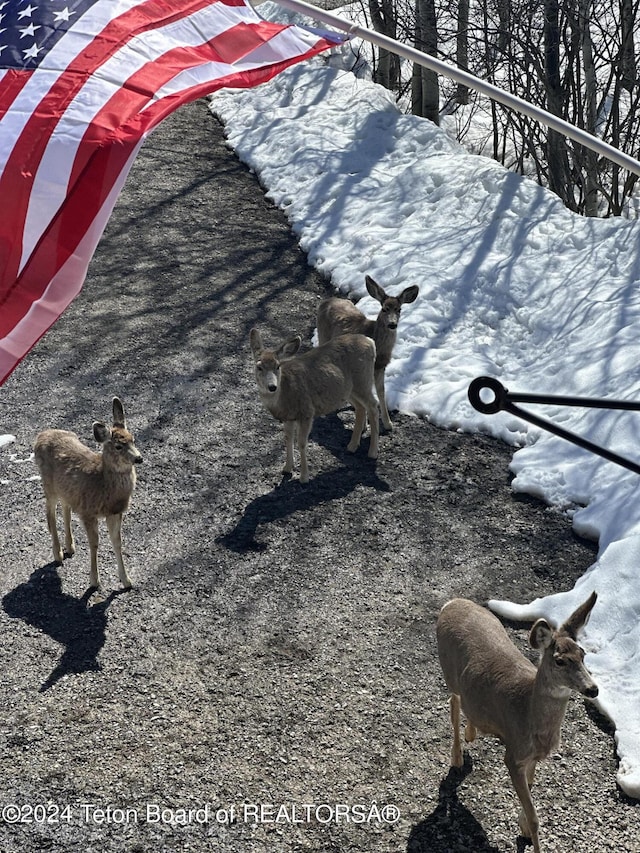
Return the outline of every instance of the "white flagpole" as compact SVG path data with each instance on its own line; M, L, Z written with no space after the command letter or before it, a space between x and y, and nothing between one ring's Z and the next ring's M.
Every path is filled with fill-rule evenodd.
M370 42L455 81L461 83L518 112L522 113L585 146L636 175L640 175L640 162L595 136L534 105L463 70L382 34L364 27L300 0L273 0L279 5L307 16Z

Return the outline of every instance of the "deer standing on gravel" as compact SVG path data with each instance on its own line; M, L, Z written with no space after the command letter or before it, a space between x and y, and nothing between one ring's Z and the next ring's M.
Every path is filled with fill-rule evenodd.
M345 335L294 358L301 344L301 338L296 336L272 350L265 348L259 331L255 328L250 331L250 347L255 360L255 373L260 397L267 410L284 425L285 441L285 465L282 473L291 474L293 470L293 446L296 432L300 457L300 482L308 483L307 442L314 416L332 413L348 400L355 407L355 421L348 451L355 452L359 446L367 415L372 425L368 457L376 459L378 451L378 415L377 402L373 393L373 379L376 347L373 341L361 335Z
M497 618L486 609L466 599L454 599L443 606L437 622L437 639L439 656L446 683L451 693L450 712L453 730L452 767L463 766L463 755L460 740L460 709L467 718L465 737L468 743L474 740L478 731L498 737L505 744L505 761L522 807L519 823L522 834L532 840L534 853L540 853L539 822L531 795L536 763L558 749L561 728L570 694L574 690L591 699L598 695L598 688L583 663L584 653L576 641L577 634L584 625L596 601L595 591L556 631L543 619L536 621L530 632L530 645L542 653L538 669L518 650Z
M135 465L142 462L142 457L135 445L133 436L127 429L123 405L116 396L113 400L113 425L111 429L102 422L93 422L94 439L102 445L102 453L94 452L83 444L73 432L55 429L45 430L37 436L34 448L35 459L40 472L46 499L46 511L48 527L51 535L54 562L61 564L64 557L57 532L56 513L58 501L62 505L65 533L64 553L71 557L75 552L75 544L71 526L71 511L76 512L84 523L90 547L90 586L96 589L99 585L97 560L98 544L98 518L105 518L109 534L116 556L120 581L126 589L132 586L125 568L122 555L121 528L123 514L127 510L136 481Z
M337 297L331 297L321 302L317 314L318 342L323 344L337 336L347 333L359 333L374 339L376 346L376 356L374 379L383 425L388 430L392 430L392 425L387 408L385 390L385 370L391 359L392 351L395 344L402 305L414 302L420 289L416 285L405 288L397 297L388 295L380 285L367 275L365 280L367 289L370 295L381 303L381 309L376 319L368 319L350 300Z

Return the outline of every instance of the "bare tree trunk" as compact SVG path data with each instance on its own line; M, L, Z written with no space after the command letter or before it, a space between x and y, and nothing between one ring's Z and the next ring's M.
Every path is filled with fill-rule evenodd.
M505 53L509 49L510 35L511 5L510 0L497 0L497 9L500 27L499 28L497 44L498 51Z
M369 9L374 29L390 38L397 39L397 19L394 0L369 0ZM384 48L380 47L377 66L374 71L373 80L391 90L396 90L399 84L400 68L399 57Z
M579 9L579 21L582 58L584 73L585 95L585 128L590 134L596 135L597 111L597 83L593 55L593 47L591 39L590 24L592 0L580 0ZM598 208L598 170L597 153L585 147L585 186L584 213L588 216L597 216Z
M546 94L548 111L561 118L563 101L560 74L560 37L558 0L544 0L544 42ZM549 188L559 196L567 206L573 207L573 200L570 196L570 174L566 139L556 131L549 129L547 139L547 156L549 180Z
M456 35L456 59L458 67L468 71L468 39L469 17L469 0L458 0L457 32ZM469 103L469 88L462 83L458 83L456 91L456 101L463 106Z
M412 79L412 113L427 118L439 125L439 88L438 77L436 73L414 63ZM436 21L435 0L416 0L416 31L415 44L416 48L431 55L436 56L438 43Z
M621 86L631 92L637 81L637 70L633 36L635 19L635 12L633 6L633 0L621 0L621 43L620 82Z

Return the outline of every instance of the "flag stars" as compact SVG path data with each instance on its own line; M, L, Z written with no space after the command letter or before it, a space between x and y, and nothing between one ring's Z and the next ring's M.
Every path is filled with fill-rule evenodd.
M32 22L29 26L21 29L20 30L21 35L20 36L21 39L31 35L31 37L35 36L35 31L41 28L39 25L34 25Z
M27 0L0 0L0 51L2 58L0 64L3 68L27 69L32 70L37 68L47 54L72 27L75 22L82 16L84 10L92 5L96 0ZM108 0L99 0L109 7Z
M18 20L19 20L25 17L32 17L33 12L37 10L37 6L31 6L30 4L26 8L18 12Z
M31 47L26 50L22 51L24 56L25 60L31 59L35 59L42 48L38 48L37 44L34 43Z
M69 12L68 6L54 13L54 22L58 22L63 21L68 22L71 15L76 14L75 12Z

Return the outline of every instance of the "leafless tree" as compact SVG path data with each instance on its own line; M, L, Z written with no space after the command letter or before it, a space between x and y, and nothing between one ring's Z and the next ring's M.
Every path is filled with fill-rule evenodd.
M436 0L405 0L367 0L373 25L378 30L415 46L420 50L458 65L633 155L640 148L640 79L637 56L640 45L640 0L511 0L459 0L455 3ZM640 200L634 197L638 178L579 144L517 112L487 101L465 86L454 83L416 64L411 74L411 112L439 123L442 115L453 115L461 141L468 141L483 125L489 128L481 147L508 167L531 176L554 191L570 209L589 216L640 215ZM408 81L401 79L401 64L394 65L389 55L381 51L374 64L376 80L396 90L401 101Z
M398 11L394 0L369 0L369 11L374 29L378 32L394 39L398 39ZM400 82L400 64L398 56L381 47L378 53L378 58L374 71L374 81L392 90L398 89Z
M412 79L412 113L427 118L438 124L440 119L440 97L438 75L434 72L418 64L414 64ZM414 42L417 49L429 54L436 56L438 49L438 42L435 0L416 0L415 38Z

